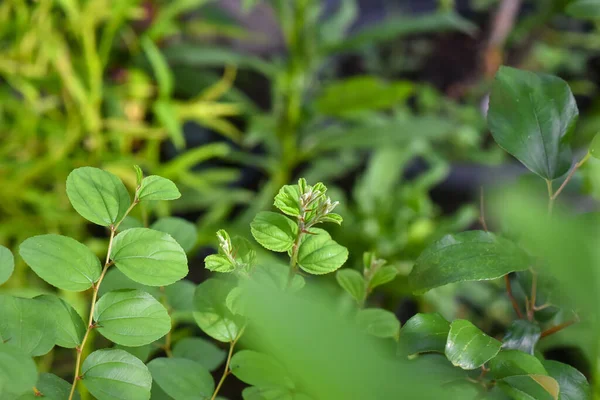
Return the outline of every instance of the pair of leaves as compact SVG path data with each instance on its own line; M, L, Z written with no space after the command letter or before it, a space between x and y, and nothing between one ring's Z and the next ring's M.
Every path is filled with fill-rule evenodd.
M338 270L336 273L336 279L339 285L360 304L365 299L366 295L376 287L392 281L398 274L398 270L392 266L381 266L375 273L369 281L358 271L349 268Z

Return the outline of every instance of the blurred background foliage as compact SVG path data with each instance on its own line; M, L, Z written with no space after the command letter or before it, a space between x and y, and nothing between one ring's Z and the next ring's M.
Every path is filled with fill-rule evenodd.
M129 223L149 225L159 217L180 216L196 224L199 236L190 253L190 280L204 280L203 257L213 251L217 228L248 236L250 221L259 210L269 209L276 190L300 177L328 184L346 222L331 234L352 251L347 267L360 268L364 251L372 251L398 269L400 276L377 292L372 301L396 312L402 323L417 311L437 310L447 318L470 318L490 332L501 332L512 319L503 287L495 282L451 285L432 291L417 300L408 294L405 278L420 250L443 235L478 225L481 186L491 180L514 179L524 173L490 140L485 121L489 83L500 63L558 75L569 81L582 112L575 140L584 146L600 128L600 104L598 99L600 34L598 22L566 15L570 0L328 0L4 0L0 5L0 244L14 248L28 236L51 232L72 236L102 251L105 239L73 212L65 195L65 178L72 169L85 165L98 166L119 175L131 188L135 185L134 163L149 173L175 180L183 195L179 201L140 210ZM577 176L575 190L600 200L600 161L590 160ZM20 262L15 274L3 290L43 290L44 286ZM591 203L577 200L574 206L587 210Z

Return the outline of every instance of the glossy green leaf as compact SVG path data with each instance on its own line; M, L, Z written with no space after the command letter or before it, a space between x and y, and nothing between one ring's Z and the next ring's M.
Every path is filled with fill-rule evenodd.
M166 394L170 396L174 399L210 399L215 385L212 377L206 368L199 363L185 358L157 358L148 363L148 367L154 380Z
M93 396L100 400L149 400L152 382L152 376L144 363L124 350L116 349L96 350L84 359L81 371L83 377L81 381Z
M31 356L40 356L49 352L55 344L56 340L56 323L50 308L45 300L22 298L5 295L0 295L0 336L6 342L19 348Z
M194 313L194 318L201 329L207 334L217 340L224 342L231 342L236 338L240 331L241 327L238 320L226 306L226 298L232 286L226 282L215 279L209 279L197 286L194 298L196 309Z
M596 134L592 141L590 145L589 152L591 156L597 159L600 159L600 133ZM599 10L600 8L600 1L599 4Z
M99 260L91 250L81 243L69 237L52 234L30 237L20 245L19 252L22 257L38 276L55 287L65 290L78 291L88 290L99 278L101 273L101 265Z
M319 275L330 273L338 269L344 264L348 257L348 250L334 241L326 231L319 229L312 229L317 234L307 234L301 243L298 255L298 264L302 270L310 274Z
M489 361L488 365L491 375L494 379L502 379L509 376L520 375L549 375L539 359L533 356L518 350L502 350L493 358Z
M89 167L82 167L74 170L68 175L66 186L67 195L74 209L84 218L96 224L103 226L109 226L114 224L122 219L131 203L130 196L121 180L116 176L110 173L97 168Z
M488 118L488 124L495 140L502 148L522 162L528 169L545 179L552 180L564 175L572 165L572 155L569 143L578 115L576 102L567 83L558 77L505 67L501 67L496 76L491 91Z
M296 238L298 231L298 227L296 223L283 215L272 212L259 212L251 223L251 233L257 242L269 250L279 252L285 252L291 248Z
M56 327L55 331L56 337L56 345L67 348L74 348L80 345L86 330L85 324L82 318L73 307L64 300L53 295L42 295L35 298L37 300L44 301L48 306L53 319L55 320Z
M210 371L213 371L219 367L225 360L226 356L226 352L222 349L218 347L213 343L211 341L196 337L190 337L179 340L173 347L172 352L174 357L185 358L198 362Z
M276 207L284 213L293 217L297 217L301 215L300 205L299 200L300 195L299 193L299 189L297 185L285 185L280 189L278 193L275 197L274 203L275 207Z
M4 246L0 246L0 286L4 283L9 279L12 274L14 270L14 258L11 251Z
M499 353L502 343L484 333L470 322L466 320L454 320L450 326L450 331L447 340L445 351L446 356L451 363L456 366L466 370L471 370L479 368Z
M151 229L167 233L173 237L180 245L186 253L192 250L197 240L198 235L196 226L192 223L182 218L172 217L165 217L159 219L150 226Z
M507 330L503 339L503 348L508 349L519 350L534 356L535 347L541 336L541 329L537 323L524 320L515 320Z
M367 333L377 337L386 338L397 338L400 331L400 323L394 314L389 311L377 308L372 308L370 309L364 309L359 311L356 316L356 320L359 327Z
M96 304L94 311L94 320L97 325L97 330L105 337L115 343L126 346L141 346L154 342L168 333L171 328L171 319L165 307L149 294L139 290L120 290L107 293L101 297Z
M9 343L4 343L0 339L0 394L4 392L20 394L32 389L36 385L37 373L36 365L31 357L21 349Z
M591 399L591 393L589 384L585 376L576 369L569 365L555 361L549 360L543 361L543 365L550 376L558 382L560 389L558 400L587 400Z
M400 336L400 343L407 351L409 355L412 354L427 352L437 352L444 353L447 339L450 329L450 323L437 313L418 313L407 321L402 328Z
M216 272L226 273L231 272L235 270L235 265L231 263L229 259L222 255L218 254L214 254L206 257L204 261L205 263L205 268L211 271Z
M498 381L498 386L514 400L558 400L559 390L559 386L556 380L549 376L543 375L519 375L517 376L510 376Z
M388 266L383 266L378 269L371 279L369 286L372 289L376 288L376 287L390 282L394 280L398 274L398 269L395 267L390 265Z
M358 302L360 302L364 299L365 295L365 282L363 276L357 271L352 269L346 268L347 269L338 270L336 273L336 279L339 285L348 293Z
M134 281L151 286L165 286L173 283L185 277L188 273L187 258L183 249L169 234L145 228L133 228L118 234L114 239L111 257L117 267L127 276Z
M176 185L170 180L156 175L152 175L144 178L142 181L139 189L137 193L137 197L140 201L145 200L175 200L182 196Z
M231 372L240 380L250 385L261 387L277 387L294 388L294 383L288 375L283 366L279 362L269 355L250 350L242 350L234 354L230 364Z
M72 384L53 374L49 373L41 373L38 378L37 382L35 385L36 389L42 394L41 398L46 398L50 400L65 400L69 398L71 387ZM80 400L79 392L75 391L72 399Z
M499 278L513 271L524 270L530 266L530 262L526 253L509 240L484 231L469 231L456 234L450 234L445 236L425 249L416 261L415 265L408 278L414 292L422 292L454 282L489 280Z
M596 0L576 0L567 5L565 11L570 15L577 18L595 20L600 19L600 1Z

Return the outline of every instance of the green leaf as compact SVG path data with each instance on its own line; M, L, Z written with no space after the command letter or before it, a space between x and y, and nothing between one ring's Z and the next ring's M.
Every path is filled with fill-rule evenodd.
M141 284L132 280L117 268L110 268L106 274L99 288L99 296L102 296L107 293L112 291L124 289L138 289L151 294L155 298L160 301L162 294L159 288Z
M232 240L232 246L234 250L235 261L239 267L248 272L250 272L255 265L256 253L253 246L250 241L240 236L235 236Z
M184 150L186 143L182 125L177 116L178 114L176 107L171 101L158 99L154 104L153 111L157 119L166 131L169 137L177 150Z
M313 229L314 234L307 234L301 243L298 254L298 263L301 269L310 274L319 275L326 274L335 271L344 264L348 257L348 250L334 241L326 231L319 229Z
M16 346L32 356L40 356L49 352L55 344L56 338L56 324L50 308L45 300L14 297L6 295L0 295L0 337L9 344Z
M339 285L348 293L358 302L362 302L365 296L365 282L363 276L357 271L352 269L346 268L347 269L338 270L336 273L336 279Z
M145 200L175 200L182 196L176 185L170 180L156 175L152 175L144 178L142 181L139 189L137 193L137 197L140 201Z
M519 350L534 356L535 347L541 336L541 330L538 324L525 320L515 320L508 329L503 339L503 348L508 349Z
M224 362L227 353L210 341L196 337L183 338L175 344L172 351L174 357L185 358L198 362L210 371L214 371Z
M173 237L180 245L184 250L187 253L192 250L196 243L198 234L196 226L192 223L184 219L175 217L165 217L159 219L150 226L151 229L167 233Z
M283 367L279 362L269 355L250 350L241 350L234 355L230 364L231 372L240 380L250 385L261 387L283 387L293 389L295 385Z
M0 339L0 393L13 393L20 394L32 389L35 386L37 378L37 371L36 366L32 358L25 352L21 349L9 343L3 343Z
M139 165L135 165L133 166L136 173L136 186L140 186L142 181L144 177L144 175L143 171Z
M578 110L575 100L567 83L558 77L530 72L502 66L497 74L491 90L488 118L489 127L495 140L502 148L522 162L526 167L546 180L553 180L565 174L572 165L572 156L569 141L578 117Z
M516 376L510 376L498 381L499 387L513 399L516 400L558 400L559 390L559 386L556 380L551 377L544 375L520 375Z
M82 382L92 395L99 400L149 400L152 382L152 376L144 363L124 350L116 349L95 350L84 361L82 367Z
M194 313L194 318L199 326L206 334L219 341L226 342L230 342L234 340L240 332L241 327L237 319L226 306L226 298L232 286L226 282L215 279L209 279L197 286L194 298L196 309Z
M264 247L269 250L277 252L284 252L291 249L298 233L298 227L296 223L283 215L272 212L259 212L251 223L251 232L256 241Z
M386 310L375 308L370 309L364 309L359 311L356 316L356 320L359 327L369 334L382 338L397 338L400 332L400 323L394 314Z
M120 233L114 238L111 258L117 267L127 276L134 281L151 286L165 286L173 283L185 277L188 273L187 258L183 249L169 234L145 228L133 228Z
M384 266L377 270L377 271L373 276L371 280L369 286L371 290L378 286L385 284L394 280L398 274L398 270L396 267L389 265L391 266Z
M66 348L74 348L80 345L86 330L86 327L82 318L73 307L64 300L53 295L40 295L34 299L46 302L50 310L50 313L55 321L56 327L56 345Z
M125 346L135 347L152 343L167 334L171 328L171 319L165 307L149 294L139 290L119 290L107 293L100 298L94 310L94 320L98 326L97 330L105 337L115 343Z
M19 248L20 255L39 277L55 287L65 290L76 291L83 291L89 289L99 278L102 270L100 262L94 253L87 247L81 243L69 237L52 234L30 237L22 243Z
M228 309L235 315L245 316L247 311L245 302L243 299L243 293L241 287L234 287L228 294L225 302Z
M162 99L171 97L173 89L173 83L174 79L168 64L165 58L158 47L153 42L149 37L145 36L140 41L143 49L153 69L159 88L159 95Z
M274 205L285 214L295 217L297 217L301 215L300 205L299 201L300 193L297 185L286 185L281 188L276 196L275 195Z
M204 261L205 263L205 268L211 271L216 272L226 273L231 272L235 270L235 266L225 256L218 254L214 254L206 257Z
M0 246L0 285L4 284L8 280L12 274L14 270L14 258L11 251L7 248L3 246Z
M281 387L273 387L261 388L252 386L245 388L242 392L242 396L243 400L295 400L293 395L291 391L287 388Z
M196 284L188 280L182 280L164 288L168 303L171 308L176 311L194 311L194 304L193 299L196 288Z
M118 344L113 347L116 349L120 349L125 351L129 353L143 362L146 362L152 354L154 352L161 349L156 347L155 348L156 343L151 343L153 344L134 347L123 346Z
M148 363L148 367L154 380L166 394L170 396L174 399L210 399L214 389L214 382L212 377L206 368L199 363L185 358L157 358Z
M491 374L494 379L502 379L509 376L522 375L528 375L532 374L537 375L549 375L539 359L533 356L518 350L503 350L490 360L488 364Z
M96 224L103 226L109 226L114 224L121 220L131 203L129 194L126 188L120 179L116 176L110 173L97 168L89 167L82 167L74 170L68 175L66 186L67 195L74 209L84 218Z
M466 370L471 370L479 368L498 354L501 348L501 343L495 339L485 334L470 322L466 320L456 320L451 323L448 337L445 349L445 354L451 363L456 366Z
M46 398L52 400L61 400L69 398L71 388L71 384L63 379L51 373L41 373L38 378L37 382L35 385L36 389L42 394L41 398ZM75 390L73 398L79 400L81 395Z
M407 321L402 328L400 336L400 343L407 351L409 355L412 354L427 352L435 352L444 353L447 339L450 329L450 323L443 318L439 313L418 313Z
M525 270L531 265L526 253L509 240L497 236L491 233L480 231L469 231L456 234L449 234L426 248L416 261L415 265L408 278L414 292L424 292L433 288L456 282L488 280L495 279L514 271Z
M590 145L589 152L591 156L597 159L600 159L600 133L596 134L592 141ZM600 7L600 1L598 4L599 4Z
M576 369L569 365L550 360L546 360L542 362L549 375L558 382L560 389L558 400L587 400L591 399L591 395L589 383L583 374Z
M600 18L600 1L596 0L577 0L567 5L565 10L567 14L574 17L584 19L590 19L595 20Z

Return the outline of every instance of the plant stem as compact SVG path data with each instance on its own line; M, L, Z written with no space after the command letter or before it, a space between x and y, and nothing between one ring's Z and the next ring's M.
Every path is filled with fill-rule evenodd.
M553 191L552 181L550 180L546 180L548 192L549 201L548 202L548 214L550 215L552 214L554 205L555 199Z
M506 288L508 296L511 301L514 310L519 318L519 319L523 319L523 315L520 310L519 307L518 303L515 298L512 291L512 288L509 276L508 274L504 276L505 280Z
M293 245L292 248L290 260L288 282L287 287L289 288L291 286L292 282L297 270L297 262L300 245L303 236L305 232L304 216L299 218L298 225L298 233Z
M237 336L230 344L228 355L226 360L225 369L217 386L210 400L214 400L218 394L226 378L231 372L229 367L233 353L234 348L237 342L244 332L244 328L242 328Z
M532 278L531 297L530 304L527 310L528 312L528 319L533 322L535 309L536 308L537 286L537 273L532 269L531 268Z
M557 325L546 330L542 332L540 338L543 338L558 332L574 324L580 320L577 318L575 318L571 320L561 324Z
M590 153L588 152L580 161L576 163L574 167L573 167L564 181L558 189L552 196L552 200L555 200L558 196L561 193L568 183L572 178L577 170L590 158Z

